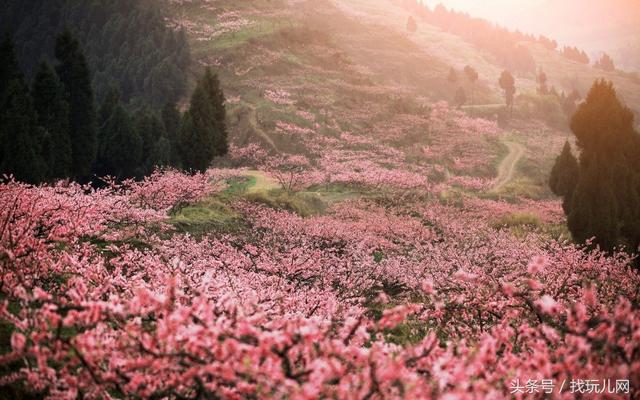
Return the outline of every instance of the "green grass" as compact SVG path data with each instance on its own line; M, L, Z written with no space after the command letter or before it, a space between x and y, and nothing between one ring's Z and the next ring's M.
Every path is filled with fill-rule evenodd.
M546 187L541 185L530 177L522 176L512 180L503 187L497 195L498 198L508 197L517 198L527 198L537 200L547 198L549 191Z
M508 229L514 234L519 237L526 236L527 233L534 231L542 231L543 225L538 216L534 214L525 212L515 212L510 214L505 215L492 223L491 226L496 229Z
M250 26L245 29L233 33L229 33L221 35L215 39L209 49L229 49L246 43L250 40L268 36L271 35L279 29L284 24L281 22L274 23L268 22L259 22L254 25Z
M291 211L303 217L323 214L330 204L354 198L360 197L361 193L353 191L353 187L331 186L330 190L318 191L313 190L294 193L288 193L280 188L278 184L263 174L257 171L249 171L246 176L229 180L227 188L220 193L196 203L183 208L171 216L170 221L179 232L187 232L197 237L213 232L237 232L245 227L241 214L233 208L233 203L241 199L262 204L274 209Z
M504 216L494 222L493 226L498 228L500 227L504 227L508 228L518 226L528 226L536 228L540 228L541 224L539 217L535 214L523 212L515 212Z
M308 192L304 192L290 194L283 190L258 190L250 193L245 196L247 200L263 204L269 207L276 209L291 211L303 217L322 214L326 210L327 204L316 193Z
M221 198L212 197L184 208L171 217L171 223L175 226L178 231L187 232L196 236L201 236L213 231L234 232L242 227L240 214L235 211Z
M247 176L243 177L231 179L227 181L228 187L220 195L226 197L231 197L235 196L242 195L250 188L256 185L257 181L256 176Z
M570 232L566 223L562 223L560 224L556 224L546 225L544 228L545 233L555 240L562 241L573 241L573 238Z
M321 198L326 203L330 205L344 201L362 198L364 197L369 198L375 194L370 192L367 188L362 186L336 183L325 185L314 185L308 188L307 191L301 192L304 194L312 194Z

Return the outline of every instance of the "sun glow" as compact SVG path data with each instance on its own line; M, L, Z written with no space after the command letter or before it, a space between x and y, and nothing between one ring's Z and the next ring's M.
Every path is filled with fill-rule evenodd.
M506 0L438 0L424 2L431 7L440 3L448 8L466 12L475 17L484 18L506 27L536 34L543 34L557 39L560 43L580 46L591 51L600 51L618 47L629 42L638 41L637 30L637 23L640 19L640 3L636 0L520 0L516 1Z

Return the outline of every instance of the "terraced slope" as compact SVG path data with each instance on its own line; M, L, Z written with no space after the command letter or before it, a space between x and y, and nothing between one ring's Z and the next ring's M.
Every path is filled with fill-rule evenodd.
M213 66L221 76L227 96L232 141L239 147L256 142L272 153L303 154L318 162L327 157L327 150L337 150L344 161L346 152L365 148L376 153L364 156L385 168L404 168L427 175L435 183L449 178L447 171L465 187L488 188L498 174L498 165L504 156L498 132L492 130L503 97L495 82L502 69L489 57L459 38L422 23L414 35L405 31L407 12L392 0L246 1L222 1L210 3L188 2L172 5L173 16L170 23L187 30L199 66ZM450 65L460 68L469 63L479 71L480 81L472 87L466 83L467 92L473 95L474 103L493 105L465 107L463 115L450 110L449 122L438 120L436 103L443 100L451 101L457 86L451 85L446 78ZM524 157L528 164L547 169L564 141L564 134L528 122L517 126L522 133L517 139L528 149L539 141L545 142L544 152L527 151ZM534 91L534 78L518 77L519 92ZM403 159L401 166L388 164L388 153L400 151ZM547 193L543 178L531 178L527 181L539 187L538 193ZM563 60L556 60L552 54L539 54L555 62L560 70ZM555 68L546 67L555 84ZM517 167L514 177L522 177L523 170ZM475 115L483 115L488 121L474 119Z

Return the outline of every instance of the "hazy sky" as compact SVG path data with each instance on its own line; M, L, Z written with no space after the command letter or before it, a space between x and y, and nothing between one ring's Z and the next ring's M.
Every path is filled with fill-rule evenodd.
M614 49L629 43L640 43L640 0L425 0L426 4L432 7L439 3L451 8L468 12L472 15L485 18L513 29L519 29L529 33L544 34L558 40L564 44L578 45L590 51L607 50Z
M500 20L506 18L510 15L545 2L545 0L458 0L431 0L426 3L432 5L440 3L450 8L467 11L474 15L480 16L485 18L498 19Z

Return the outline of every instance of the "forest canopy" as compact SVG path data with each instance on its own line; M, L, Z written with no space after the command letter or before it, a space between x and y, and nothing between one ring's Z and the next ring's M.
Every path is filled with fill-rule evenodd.
M138 107L147 106L158 109L168 102L175 102L187 92L187 73L192 61L186 35L182 32L177 32L167 27L161 11L163 2L144 0L95 0L85 1L63 0L6 0L0 11L0 25L14 40L18 59L29 80L35 76L42 58L50 62L54 59L53 48L55 36L67 27L79 40L85 52L89 66L93 74L93 85L98 102L102 102L112 86L120 89L122 102Z

